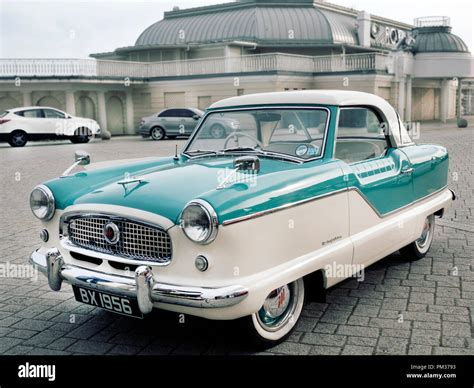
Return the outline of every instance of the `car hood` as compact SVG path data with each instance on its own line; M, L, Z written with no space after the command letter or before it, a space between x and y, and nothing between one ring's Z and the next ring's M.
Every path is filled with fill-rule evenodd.
M217 189L218 184L232 171L233 156L203 158L192 160L182 157L177 161L172 158L153 159L124 165L81 172L68 177L53 180L45 183L54 193L57 209L65 209L69 206L81 204L105 204L129 207L154 213L166 217L178 225L180 214L187 203L194 199L204 199L215 208L220 223L228 220L298 201L332 189L338 189L334 185L338 175L334 170L334 162L319 161L303 164L297 164L275 159L261 159L261 171L256 176L240 175L237 183L231 184L222 189ZM119 183L127 176L139 177L143 181L124 185ZM315 174L315 167L319 171Z

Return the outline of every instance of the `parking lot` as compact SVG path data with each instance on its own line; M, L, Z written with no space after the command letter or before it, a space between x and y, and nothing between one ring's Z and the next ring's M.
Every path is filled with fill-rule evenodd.
M427 258L410 264L397 254L391 255L367 269L363 283L353 279L344 281L329 291L326 303L309 303L295 331L287 341L262 353L267 354L434 354L474 354L473 326L474 318L474 130L445 126L440 128L431 127L421 132L421 141L445 145L450 151L450 187L456 191L458 199L442 220L437 220L435 239ZM230 322L215 322L158 311L143 320L135 320L76 303L70 286L64 285L61 292L51 292L42 274L37 279L6 277L0 278L0 354L253 354L243 339L238 324ZM74 150L83 149L91 154L92 162L119 159L173 155L176 143L181 148L185 141L170 140L155 142L134 136L106 141L96 140L82 146L67 142L31 143L23 148L15 149L0 143L0 170L2 186L0 190L0 264L26 264L30 253L41 244L38 234L40 225L29 209L28 195L35 185L61 174L72 162Z

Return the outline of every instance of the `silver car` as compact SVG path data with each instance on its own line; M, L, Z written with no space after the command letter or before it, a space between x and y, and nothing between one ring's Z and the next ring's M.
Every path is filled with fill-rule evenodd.
M195 128L198 121L205 113L201 110L193 108L170 108L147 117L142 118L137 132L145 138L150 137L154 140L161 140L166 137L173 139L179 136L190 136ZM226 118L216 118L214 123L209 130L209 137L216 138L222 138L233 131L234 120L230 120Z

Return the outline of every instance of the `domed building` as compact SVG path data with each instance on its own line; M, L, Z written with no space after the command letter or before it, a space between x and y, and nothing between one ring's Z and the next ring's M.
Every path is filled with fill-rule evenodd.
M91 58L76 61L47 59L37 60L0 60L0 110L20 105L48 104L78 115L95 118L114 135L133 134L140 118L169 107L193 107L204 109L217 100L237 95L262 92L311 89L347 89L374 93L388 100L397 110L405 121L447 120L463 114L473 114L473 94L469 81L474 78L474 61L465 43L453 33L448 18L418 18L413 25L323 1L305 0L239 0L222 4L186 9L174 8L142 32L131 46L117 48L111 52L91 54ZM22 81L21 93L12 81L18 78Z

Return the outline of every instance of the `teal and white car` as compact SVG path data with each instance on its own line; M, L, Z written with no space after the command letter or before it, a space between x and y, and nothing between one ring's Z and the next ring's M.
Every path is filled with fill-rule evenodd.
M50 287L58 291L64 283L71 284L78 301L130 316L141 317L156 308L218 320L245 319L258 340L273 344L286 337L296 325L306 300L399 249L406 259L419 259L427 253L433 239L436 215L441 217L456 196L448 187L448 153L444 147L436 145L416 145L410 138L396 111L384 100L374 95L348 91L298 91L240 96L214 103L205 113L181 154L170 157L93 165L87 153L77 153L75 164L60 177L44 183L32 191L30 200L33 213L41 220L43 245L32 254L31 262L47 275ZM208 125L217 119L233 121L233 131L222 138L210 137ZM82 171L71 173L72 168L83 165Z

